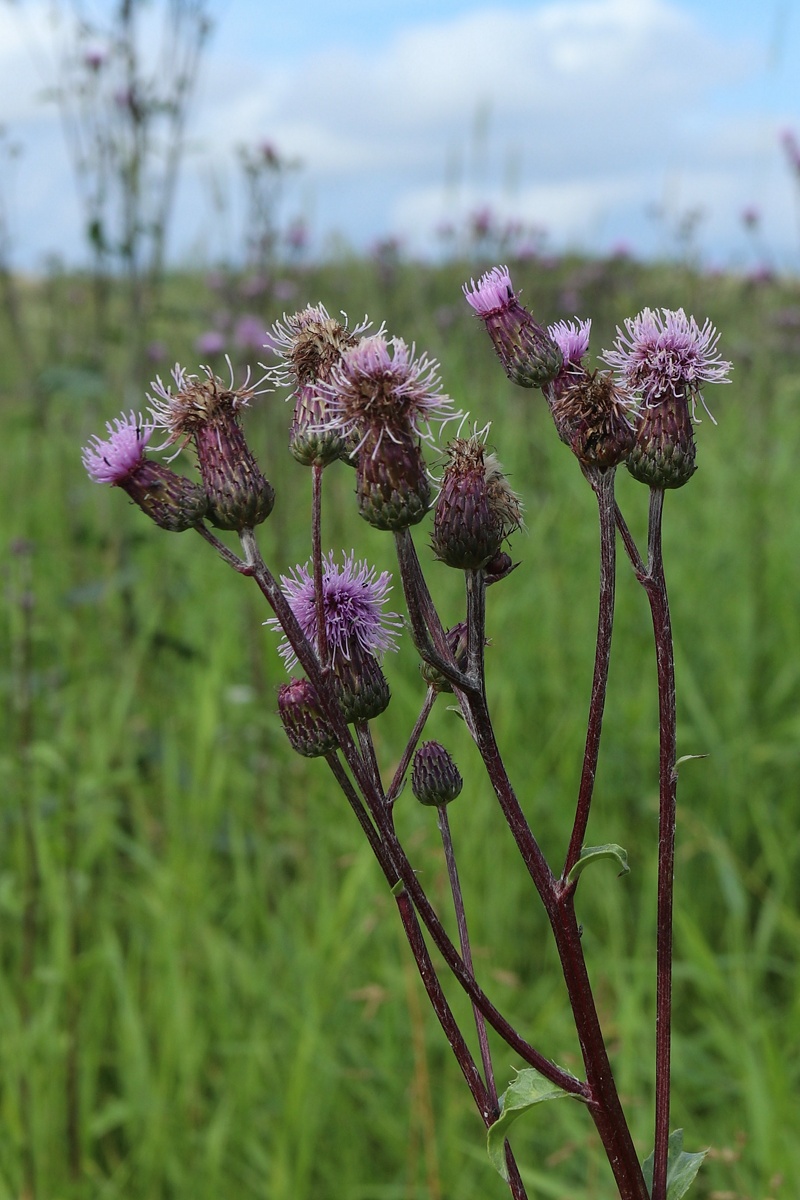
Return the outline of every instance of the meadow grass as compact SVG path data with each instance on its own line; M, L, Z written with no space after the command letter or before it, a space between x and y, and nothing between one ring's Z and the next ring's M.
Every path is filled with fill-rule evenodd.
M419 983L386 886L324 765L292 756L274 711L284 671L256 587L227 569L194 534L163 534L117 491L92 485L80 466L79 446L123 407L140 406L148 380L122 378L120 341L91 354L83 281L58 280L58 298L29 297L40 361L33 384L10 346L2 357L3 470L0 475L3 563L0 910L0 1199L261 1197L265 1200L474 1200L508 1194L486 1157L482 1127ZM687 1149L711 1148L693 1194L710 1200L791 1197L800 1174L796 1113L800 1068L800 835L796 813L800 789L800 371L787 313L800 313L794 287L705 278L682 269L573 261L547 272L521 264L514 275L528 305L548 320L564 314L565 293L579 291L578 315L594 317L593 351L610 344L616 323L645 304L679 306L716 322L735 382L708 395L719 424L698 429L700 469L688 488L667 496L664 537L677 656L679 753L710 756L682 765L679 792L673 1126L684 1126ZM596 515L592 494L554 431L541 396L511 387L459 293L468 268L399 266L391 279L368 263L337 263L299 280L297 299L372 317L441 358L445 388L483 424L526 505L526 530L511 543L518 570L489 593L489 695L501 747L534 831L554 867L563 858L579 776L596 623ZM619 880L607 864L585 874L577 909L620 1088L642 1156L651 1151L657 770L655 672L646 599L622 559L605 734L588 841L626 846L633 871ZM451 749L467 781L450 814L480 978L491 995L550 1058L578 1071L579 1054L547 926L463 726L441 699L426 731ZM520 1122L512 1140L532 1197L607 1200L614 1187L587 1113L565 1101ZM249 416L249 439L278 494L274 514L258 534L266 560L279 572L307 559L309 477L285 452L287 408L270 396ZM387 664L394 700L374 732L388 776L424 696L409 638ZM351 471L332 468L325 539L391 569L391 539L367 528L354 512ZM427 888L448 915L446 874L432 815L404 795L396 821ZM196 278L173 277L157 333L184 364L211 301ZM447 624L462 616L459 574L432 563L424 525L415 536ZM619 500L637 535L646 527L646 490L620 472ZM498 1046L495 1065L502 1084L520 1063ZM447 985L454 1009L471 1028L464 996ZM264 309L265 328L287 304Z

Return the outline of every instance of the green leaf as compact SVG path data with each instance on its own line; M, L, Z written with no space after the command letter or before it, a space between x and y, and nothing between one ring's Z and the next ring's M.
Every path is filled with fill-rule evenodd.
M686 1193L697 1175L707 1151L703 1151L691 1154L683 1151L683 1129L677 1129L669 1136L667 1171L667 1200L680 1200ZM643 1172L649 1193L652 1194L654 1161L654 1153L643 1162Z
M685 755L677 759L675 766L676 774L678 768L685 762L697 759L704 759L710 756L708 753L703 753L699 754L693 754Z
M621 876L628 873L629 869L626 850L617 844L605 844L605 845L582 848L581 856L571 869L567 877L567 882L571 884L575 882L586 867L591 863L599 859L608 858L615 859L621 868L617 875Z
M510 1126L525 1112L535 1105L544 1101L573 1096L576 1100L584 1098L565 1091L545 1078L540 1072L533 1068L527 1068L520 1071L500 1098L501 1114L497 1121L489 1128L487 1135L487 1149L491 1162L502 1177L508 1183L508 1175L505 1158L504 1145Z

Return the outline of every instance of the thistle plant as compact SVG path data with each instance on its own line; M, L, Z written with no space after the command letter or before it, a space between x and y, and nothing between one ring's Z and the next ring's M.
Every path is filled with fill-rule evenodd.
M508 773L494 731L486 686L487 590L499 583L514 588L514 562L504 547L523 522L522 497L512 489L484 430L463 436L466 419L442 389L438 364L396 336L335 320L321 303L278 320L266 339L280 359L255 386L175 367L170 385L154 382L149 415L123 414L84 447L83 462L93 480L120 487L163 529L196 530L230 567L255 584L272 610L264 625L281 638L279 651L290 677L278 689L278 714L294 752L321 760L367 839L392 895L425 990L486 1128L489 1156L516 1200L527 1195L508 1137L516 1118L543 1101L565 1096L582 1101L597 1129L621 1200L681 1200L704 1157L682 1151L682 1131L669 1132L673 873L678 770L673 649L661 541L664 495L688 482L696 469L694 432L704 384L726 382L731 365L719 357L717 331L680 311L646 310L626 322L597 369L589 365L590 320L541 325L522 305L503 266L464 286L465 294L513 383L542 392L560 439L572 452L598 503L600 576L598 629L583 762L571 829L560 863L548 862ZM575 906L582 874L596 859L612 859L624 874L628 859L620 845L586 845L602 731L612 636L618 539L650 604L657 663L660 737L657 930L655 952L656 1036L654 1150L641 1164L616 1085L584 952ZM432 709L442 694L453 696L482 762L486 788L512 837L553 934L581 1051L582 1071L575 1074L555 1064L532 1030L517 1029L493 1001L474 962L448 812L462 791L463 777L449 750L437 740L421 740ZM275 496L246 441L242 422L248 407L269 389L286 393L294 408L287 429L289 453L310 471L310 558L293 566L265 562L255 531L270 516ZM393 539L405 616L387 609L394 581L350 549L325 547L321 536L325 471L354 468L357 513ZM420 710L392 775L379 761L372 723L393 711L384 661L407 629L421 660ZM395 808L411 796L437 813L457 931L453 942L395 825ZM440 618L411 532L432 514L430 541L438 569L459 570L464 578L464 617L448 630ZM650 489L647 550L641 553L615 500L614 479L620 465ZM194 445L200 479L192 482L149 454L157 433L165 435L160 450ZM504 1090L498 1088L488 1029L527 1064ZM430 947L471 1002L474 1031L460 1026ZM434 452L442 468L437 489L424 455ZM240 550L221 541L214 529L236 532ZM456 420L458 433L441 446L449 425Z

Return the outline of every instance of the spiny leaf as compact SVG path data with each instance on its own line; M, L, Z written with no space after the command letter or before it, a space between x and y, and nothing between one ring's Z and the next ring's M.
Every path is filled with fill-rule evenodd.
M501 1114L497 1121L489 1128L487 1135L487 1148L490 1159L498 1173L508 1182L508 1175L505 1158L504 1145L510 1126L525 1112L535 1105L544 1101L573 1096L546 1079L540 1072L533 1068L520 1070L500 1099L501 1107ZM574 1099L584 1099L580 1095Z

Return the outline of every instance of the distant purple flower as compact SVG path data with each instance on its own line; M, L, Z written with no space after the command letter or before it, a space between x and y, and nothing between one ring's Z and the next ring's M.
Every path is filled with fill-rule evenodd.
M379 655L396 648L397 633L393 627L400 627L403 623L397 613L382 611L391 587L391 575L387 572L378 573L363 560L356 562L353 553L348 556L343 553L342 565L336 565L332 551L323 561L323 589L326 637L333 661L338 657L348 660L356 649L368 654ZM309 564L297 567L289 576L280 577L284 593L304 633L313 646L317 644L317 613L313 576ZM292 670L298 659L285 636L279 649L288 671ZM265 623L280 630L278 618L272 618Z
M198 353L205 355L213 355L220 354L224 351L226 342L225 337L221 332L214 330L208 330L198 336L195 343L195 347Z
M588 350L591 327L591 319L584 321L569 321L561 320L547 327L547 332L560 349L563 357L563 371L574 365L580 365L581 360Z
M141 416L131 411L128 415L124 415L105 425L110 435L106 440L94 435L82 450L83 465L90 477L96 482L117 485L126 478L143 462L145 449L153 433L155 426L153 422L145 422Z
M289 279L281 279L276 281L273 288L274 298L282 303L293 300L297 294L297 286L293 280Z
M656 311L646 308L635 317L625 319L626 334L618 327L614 348L601 356L606 363L617 371L624 388L642 397L648 407L656 407L664 398L686 396L694 403L704 383L727 383L732 364L720 358L717 347L720 335L708 319L701 329L693 317L687 317L682 309Z
M93 72L98 72L105 64L108 60L109 55L105 49L98 47L90 47L84 52L83 59L84 65Z
M245 314L237 321L233 334L233 339L236 346L242 349L260 349L264 347L266 333L263 321L257 316L250 314Z
M747 229L753 229L757 228L761 221L761 213L757 206L753 205L748 205L741 211L741 218L742 222Z
M331 372L330 381L322 387L330 415L328 428L336 428L345 438L357 429L365 440L368 429L385 429L391 438L393 430L410 431L426 440L433 440L428 427L433 420L444 422L456 417L450 397L441 392L437 362L424 354L414 358L414 346L409 347L401 338L388 339L381 333L364 338L346 351Z
M148 359L153 362L163 361L166 357L167 353L167 347L163 342L155 340L149 343L146 348L146 355Z

